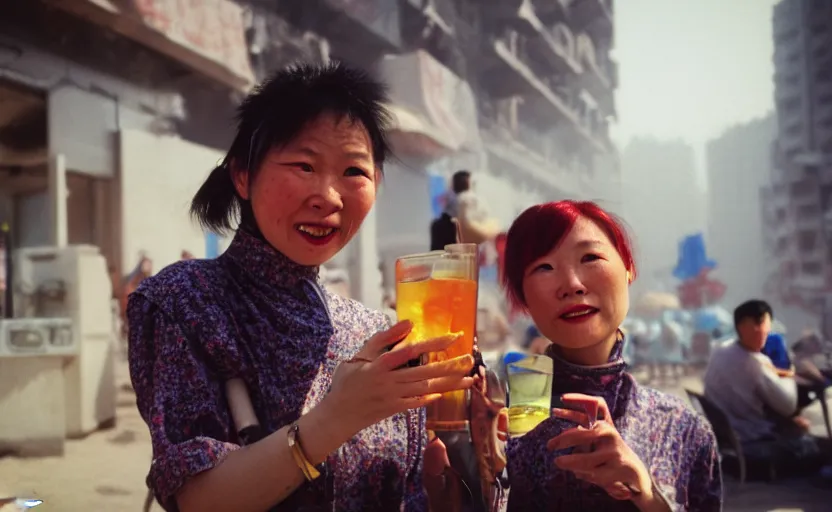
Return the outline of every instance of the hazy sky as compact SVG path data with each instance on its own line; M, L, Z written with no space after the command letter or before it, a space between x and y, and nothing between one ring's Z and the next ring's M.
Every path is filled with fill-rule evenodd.
M772 8L779 0L617 0L615 4L616 30L615 55L620 65L620 87L617 94L619 119L614 136L621 145L634 136L650 135L662 138L683 138L694 146L700 156L705 141L718 136L731 125L761 116L773 109L773 76L771 25Z

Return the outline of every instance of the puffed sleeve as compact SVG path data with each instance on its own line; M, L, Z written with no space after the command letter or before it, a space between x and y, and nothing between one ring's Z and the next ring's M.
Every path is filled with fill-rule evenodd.
M137 406L150 431L153 456L147 483L166 511L178 511L175 495L188 478L219 465L231 451L240 447L231 442L230 423L224 402L221 384L213 377L193 345L186 337L180 326L143 296L134 293L128 302L127 316L129 327L129 360L131 380L137 397Z
M697 443L688 489L688 511L693 512L708 512L721 511L723 498L722 475L716 438L709 427L704 442Z

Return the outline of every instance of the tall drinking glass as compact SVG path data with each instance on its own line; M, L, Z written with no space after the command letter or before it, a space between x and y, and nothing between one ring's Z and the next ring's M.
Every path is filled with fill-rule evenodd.
M399 320L410 320L413 324L413 329L403 343L417 343L451 333L462 333L462 337L446 350L428 354L425 362L437 362L472 353L476 326L478 275L477 244L453 244L445 246L445 250L405 256L396 261L396 291L397 315ZM427 408L427 427L436 431L462 431L468 428L468 392L463 390L446 393Z
M513 436L520 436L532 430L550 416L553 368L553 360L545 355L534 355L506 365L509 388L509 433Z

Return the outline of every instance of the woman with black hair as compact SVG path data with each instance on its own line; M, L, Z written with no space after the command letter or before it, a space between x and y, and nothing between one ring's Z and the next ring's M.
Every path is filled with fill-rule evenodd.
M229 249L217 259L179 261L143 283L129 301L130 370L140 412L150 428L154 453L148 483L165 510L344 510L427 510L421 474L426 437L424 407L443 392L470 387L471 356L409 369L405 363L423 353L443 349L455 341L451 335L414 346L397 345L412 328L406 321L391 327L383 314L326 291L318 280L318 267L349 243L373 205L387 151L384 87L360 72L335 64L324 66L300 66L279 72L240 105L237 135L223 163L212 172L194 198L191 211L204 227L216 232L237 230Z

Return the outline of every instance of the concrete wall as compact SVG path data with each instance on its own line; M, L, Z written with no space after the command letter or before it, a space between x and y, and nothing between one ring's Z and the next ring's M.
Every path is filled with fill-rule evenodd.
M162 136L140 131L120 131L120 174L121 196L122 268L128 271L137 265L139 252L144 250L153 261L154 272L180 259L181 250L188 250L197 257L205 257L205 237L198 225L191 221L188 212L191 198L208 174L219 162L223 155L218 151L171 136Z

